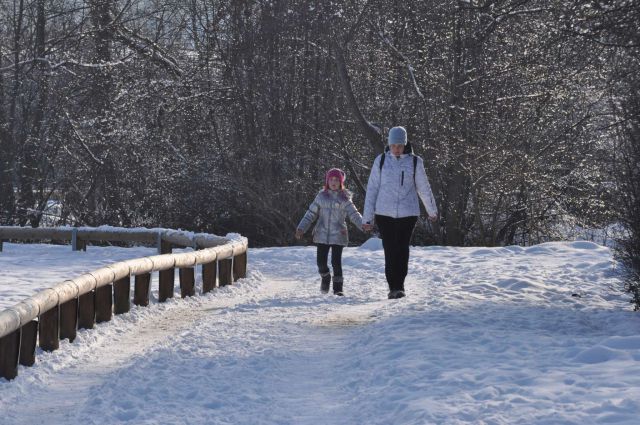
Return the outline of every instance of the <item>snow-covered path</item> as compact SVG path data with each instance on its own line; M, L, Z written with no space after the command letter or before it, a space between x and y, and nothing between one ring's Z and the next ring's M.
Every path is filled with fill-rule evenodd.
M142 423L229 424L307 424L542 423L636 423L640 410L640 317L630 309L607 249L587 242L545 244L529 248L413 248L406 299L386 301L381 250L349 247L344 254L346 298L319 294L313 247L272 248L250 250L250 277L209 295L138 308L90 331L81 331L75 343L62 342L60 351L40 354L35 368L22 368L15 382L0 381L0 423L15 424L59 423L74 424ZM7 290L0 280L0 295ZM373 240L369 247L380 248Z

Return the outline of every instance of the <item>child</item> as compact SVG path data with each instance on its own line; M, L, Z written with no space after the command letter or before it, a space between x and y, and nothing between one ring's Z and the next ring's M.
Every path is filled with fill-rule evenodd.
M329 248L332 252L331 263L334 273L333 280L333 290L335 295L343 296L343 282L341 258L343 247L348 245L348 234L346 222L347 215L353 224L362 230L362 217L352 201L352 194L344 188L345 174L341 169L333 168L326 173L324 189L319 192L306 213L298 225L295 235L297 239L301 239L303 234L307 231L313 222L317 219L317 223L313 230L313 240L317 245L317 263L319 272L321 276L321 292L328 293L332 276L327 265Z

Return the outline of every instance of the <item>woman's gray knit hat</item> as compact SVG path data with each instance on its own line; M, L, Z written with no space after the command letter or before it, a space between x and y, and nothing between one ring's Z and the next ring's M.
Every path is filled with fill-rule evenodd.
M405 128L400 126L390 128L388 135L388 145L398 144L407 145L407 132Z

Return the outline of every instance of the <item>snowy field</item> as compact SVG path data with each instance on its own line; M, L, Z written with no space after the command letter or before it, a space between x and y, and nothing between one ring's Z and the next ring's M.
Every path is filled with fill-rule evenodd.
M412 248L406 299L387 300L380 241L373 239L360 248L347 248L344 253L345 297L319 294L314 247L250 249L248 278L207 295L140 308L89 331L80 331L74 344L63 341L58 352L38 353L35 367L21 368L15 381L0 380L0 424L468 424L640 424L640 316L632 310L616 271L609 249L587 242L548 243L527 248ZM0 257L0 308L69 277L124 258L156 254L154 250L89 247L86 253L71 251L69 246L5 244Z

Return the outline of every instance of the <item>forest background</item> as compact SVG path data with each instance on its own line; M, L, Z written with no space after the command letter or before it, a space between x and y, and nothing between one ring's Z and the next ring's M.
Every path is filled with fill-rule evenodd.
M486 245L530 244L563 238L577 229L605 229L604 238L611 237L632 277L640 265L640 0L441 0L437 1L351 0L0 0L0 222L5 225L48 225L169 227L223 234L231 230L247 236L254 246L292 244L295 226L331 167L344 168L357 206L362 207L370 165L384 147L386 131L393 125L405 125L416 153L423 157L441 214L437 224L420 222L414 240L415 244ZM366 237L352 231L354 244Z

